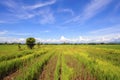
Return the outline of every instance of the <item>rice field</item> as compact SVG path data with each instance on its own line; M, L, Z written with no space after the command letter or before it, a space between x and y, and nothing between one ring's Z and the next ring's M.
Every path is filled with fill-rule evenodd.
M22 49L20 50L19 50L17 45L0 45L0 80L120 80L120 45L42 45L39 47L35 46L35 48L31 50L26 47L26 45L21 45Z

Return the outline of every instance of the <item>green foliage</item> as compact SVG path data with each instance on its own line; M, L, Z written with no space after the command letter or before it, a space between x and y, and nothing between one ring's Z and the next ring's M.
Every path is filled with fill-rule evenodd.
M16 54L15 53L11 54L7 55L9 56L1 55L0 58L0 62L10 60L15 58L19 58L29 54L32 54L34 52L32 51L26 50L21 52L20 52Z
M72 68L71 68L66 65L66 62L63 55L62 57L62 65L61 63L62 67L61 80L70 80L70 75L71 75L73 71L72 72Z
M16 76L15 80L37 80L37 79L39 76L39 72L41 72L43 67L44 67L45 63L46 64L53 54L53 52L49 52L51 53L48 53L42 56L42 59L41 57L37 59L38 60L34 62L31 66L26 68L25 70L23 69L22 68L23 72L22 70L23 73L17 76Z
M27 50L26 45L21 45L22 48L26 48L22 51L18 51L18 45L0 45L0 79L1 79L10 73L14 73L17 69L18 70L17 74L14 76L12 76L13 80L38 80L38 78L41 74L42 70L44 73L43 69L47 64L51 57L57 55L56 63L57 62L54 66L56 66L56 68L54 68L52 73L54 73L54 80L73 80L78 79L78 80L82 79L87 80L119 80L120 78L120 49L119 51L120 45L108 45L110 46L104 45L56 45L41 45L41 49L39 49L37 45L33 48L35 49L28 49ZM50 69L52 69L52 66L50 66ZM45 69L46 71L47 73L47 69Z
M31 49L33 49L33 48L35 44L35 40L36 42L35 38L31 37L29 38L27 38L26 41L27 46Z
M16 57L13 59L5 61L2 61L0 64L0 77L1 79L6 75L13 71L15 68L15 70L21 67L22 66L24 65L22 64L32 59L40 56L45 53L47 53L45 51L41 51L37 53L32 53L22 57L18 58ZM24 52L27 53L29 52Z
M61 73L61 54L59 52L58 57L58 58L55 71L54 75L54 77L55 75L54 80L59 80L60 78L60 76L59 76Z
M82 54L82 51L79 55L77 54L76 56L80 62L85 64L88 69L90 70L92 75L96 76L98 80L107 80L105 79L110 80L119 80L120 76L119 73L120 75L120 70L118 66L114 66L114 65L104 60L99 59L91 56L89 56L89 53L85 53L83 52Z

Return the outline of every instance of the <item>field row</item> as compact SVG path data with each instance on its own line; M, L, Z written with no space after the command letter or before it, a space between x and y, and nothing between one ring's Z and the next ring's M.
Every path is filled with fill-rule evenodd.
M42 47L39 49L29 50L28 53L27 53L23 51L21 53L21 56L17 57L6 56L7 59L3 58L3 61L1 58L0 65L0 79L3 80L119 80L120 78L120 64L119 66L120 61L119 59L120 55L120 51L118 50L109 49L97 47L83 46L75 46L65 45L67 46L61 45L63 46L48 46ZM20 53L19 54L16 55L19 55Z

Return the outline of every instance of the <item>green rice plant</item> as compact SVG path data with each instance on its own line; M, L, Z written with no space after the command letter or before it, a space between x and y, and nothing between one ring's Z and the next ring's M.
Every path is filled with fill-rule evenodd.
M84 46L84 47L81 47L77 49L81 49L81 50L78 50L86 53L89 53L89 55L90 57L95 57L95 58L101 59L101 60L104 60L116 66L120 66L120 50L115 50L115 49L105 49L105 48L97 48L93 46ZM82 49L81 49L82 48Z
M43 50L41 51L45 50L44 51L48 49L48 48L41 47L40 49L36 48L32 50L26 49L24 49L21 51L18 50L18 45L0 45L0 62L7 60L9 60L21 57L26 55L31 54L34 52L37 52ZM27 48L26 45L21 45L22 48Z
M73 73L72 68L68 67L66 64L66 62L64 58L64 54L62 54L61 59L61 63L62 61L61 66L61 80L70 80L70 75Z
M120 50L120 45L96 45L92 47L104 48L109 49Z
M120 71L119 67L112 65L112 64L105 61L103 61L99 59L97 59L93 57L89 57L87 53L79 53L79 55L75 56L83 63L84 63L94 76L96 76L98 80L119 80L120 78Z
M58 58L55 71L54 75L54 77L55 75L54 80L59 80L60 79L61 71L61 53L58 53Z
M32 50L30 50L18 51L17 46L15 45L0 45L0 79L1 79L7 75L16 71L16 72L19 71L21 72L14 76L14 80L37 80L39 75L40 75L43 70L43 68L48 61L51 57L53 55L57 55L58 57L57 63L54 74L54 80L68 80L73 79L80 76L84 77L84 79L87 79L88 75L93 78L97 80L119 80L120 78L120 51L119 49L120 45L115 46L109 45L111 46L103 45L80 45L42 45L40 48L36 47ZM79 62L75 62L75 66L70 67L72 66L66 61L72 62L74 63L74 58ZM77 64L77 69L72 68L74 67L76 68L76 67ZM82 70L82 67L84 67L84 70ZM71 78L72 75L75 78ZM82 71L87 71L83 73ZM69 57L72 56L73 58ZM7 50L8 48L8 52ZM77 71L78 69L78 73ZM87 72L88 70L88 74ZM71 59L68 59L69 58Z
M18 53L12 53L14 54L0 56L0 62L12 59L18 58L26 55L31 54L34 52L30 50L25 50L27 51L23 51Z
M41 57L36 61L29 67L24 70L24 68L21 74L15 77L15 80L36 80L41 72L43 68L43 67L51 57L54 53L55 52L50 52L46 54Z
M24 65L22 64L34 58L46 53L44 50L44 52L31 54L24 56L20 58L16 58L11 60L1 62L0 65L0 78L2 78L7 75L11 72L16 70L17 69L21 66Z
M18 51L18 46L16 45L0 45L0 55L7 55L5 54L13 53ZM22 47L24 47L23 45Z

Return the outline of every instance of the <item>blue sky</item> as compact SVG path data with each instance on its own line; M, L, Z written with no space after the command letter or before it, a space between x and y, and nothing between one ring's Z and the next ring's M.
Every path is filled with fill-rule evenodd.
M119 41L120 39L120 0L1 0L0 3L0 42L25 42L26 37L34 37L38 40L36 41L45 42L106 42Z

